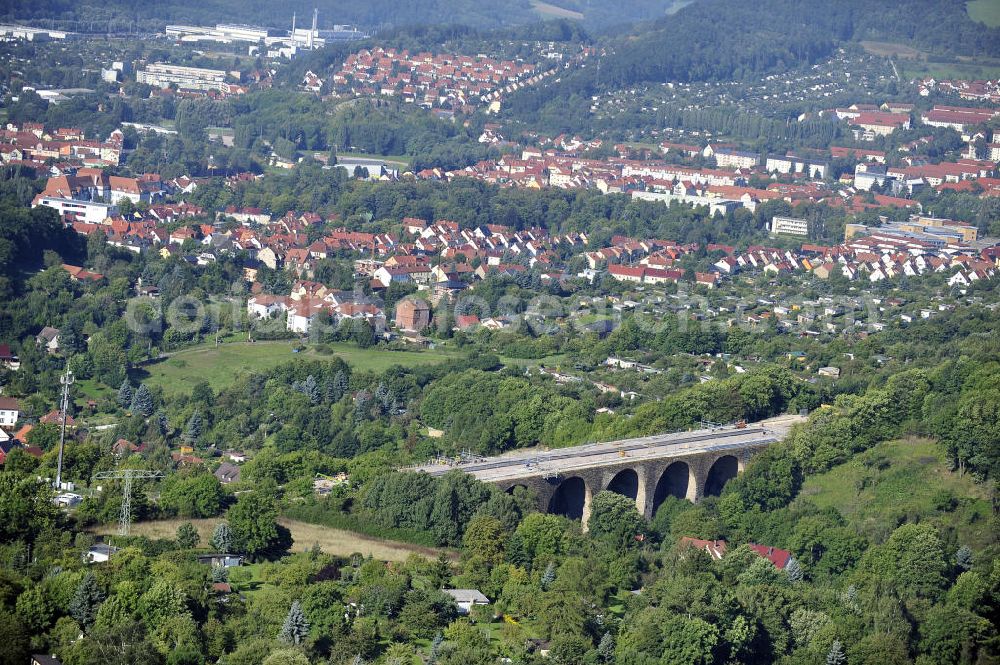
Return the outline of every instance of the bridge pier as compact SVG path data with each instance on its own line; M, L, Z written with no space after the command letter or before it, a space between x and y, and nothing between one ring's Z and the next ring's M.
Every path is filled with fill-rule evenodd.
M590 484L585 481L584 482L584 500L581 519L582 521L582 531L585 533L589 531L589 521L591 514L591 507L594 491L593 493Z
M638 513L648 519L647 514L651 516L653 500L653 493L655 490L655 482L650 482L650 470L649 465L639 465L636 471L638 478L638 485L636 498L636 506Z
M692 503L698 503L705 495L705 488L709 469L711 464L705 464L706 460L698 460L690 464L690 479L686 499Z
M742 474L745 470L747 465L757 451L747 448L748 449L741 450L737 456L738 464L738 472Z

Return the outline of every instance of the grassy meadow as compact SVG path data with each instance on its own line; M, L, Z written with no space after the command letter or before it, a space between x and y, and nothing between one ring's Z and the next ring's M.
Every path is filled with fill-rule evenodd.
M902 522L932 522L956 534L959 542L978 549L994 541L997 535L992 532L991 511L987 488L975 482L972 477L949 470L940 445L927 439L909 438L881 443L871 450L825 473L807 477L797 501L808 500L821 507L833 506L864 535L878 542L883 541Z
M974 20L982 23L990 27L995 27L1000 26L1000 0L971 0L967 5L967 10L970 17Z
M319 360L340 357L354 369L381 372L395 365L410 367L437 363L460 356L460 352L452 349L441 349L414 351L397 351L378 348L363 349L351 343L332 343L324 345L331 353L321 353L319 347L309 345L297 353L292 353L299 341L270 341L226 343L217 347L211 344L178 351L161 360L133 370L132 379L146 383L151 387L161 387L166 395L188 392L200 381L207 381L214 390L224 388L242 375L269 370L281 364L300 358Z

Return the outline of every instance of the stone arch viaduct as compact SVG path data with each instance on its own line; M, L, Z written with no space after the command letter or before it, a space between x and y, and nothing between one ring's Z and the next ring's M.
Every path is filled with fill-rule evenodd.
M434 464L417 469L436 476L458 469L510 492L523 486L536 496L541 510L583 520L586 526L593 496L606 489L634 499L639 513L650 519L661 503L671 496L696 502L705 496L718 495L727 481L742 472L753 455L784 437L785 425L774 427L759 423L743 427L714 427L687 432L659 435L543 451L528 450L500 456L450 464Z

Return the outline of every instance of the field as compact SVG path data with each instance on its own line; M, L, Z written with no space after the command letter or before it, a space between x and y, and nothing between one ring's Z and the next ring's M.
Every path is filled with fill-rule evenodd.
M971 0L967 5L967 10L970 17L974 20L991 27L995 27L1000 26L1000 0Z
M292 353L299 341L269 341L252 343L243 342L225 343L218 347L207 345L179 351L160 361L146 365L133 371L133 379L147 383L151 387L161 387L166 395L190 391L197 382L206 381L215 390L225 387L241 375L268 370L297 358L322 359L343 358L352 368L381 372L395 364L410 367L435 363L460 356L458 351L444 349L417 351L392 351L381 349L362 349L352 344L332 343L324 346L333 350L330 354L321 354L315 346L309 346L298 353Z
M96 400L111 396L112 391L104 386L94 379L78 379L74 381L71 394L79 408L85 406L87 400Z
M883 541L896 526L904 522L930 522L956 534L959 542L980 549L996 539L991 530L990 505L987 489L968 475L960 475L949 470L940 447L932 441L915 438L882 443L867 453L826 473L809 477L805 482L799 500L807 500L821 507L834 507L865 535L876 541ZM877 464L864 465L864 460L880 460Z
M900 66L900 73L904 80L919 78L931 77L941 80L958 79L981 80L990 80L1000 77L1000 61L996 60L978 59L970 62L950 62L946 63L923 61L907 61Z
M531 0L532 8L539 14L546 18L564 18L576 20L582 20L585 16L580 12L563 8L538 0Z
M868 53L884 57L896 57L900 77L904 80L932 77L943 80L954 79L991 79L1000 76L1000 59L983 57L971 58L960 57L948 62L937 62L932 54L918 50L906 44L888 42L862 41L861 44ZM990 5L997 13L996 20L1000 21L1000 0L988 0L983 4Z
M886 42L866 41L862 41L861 44L865 50L874 55L889 57L896 57L908 59L918 59L921 55L920 51L904 44Z
M369 159L382 161L396 166L402 170L409 169L411 158L404 155L383 155L355 152L342 152L338 151L337 157L347 159L353 158L358 159Z
M346 531L280 518L278 522L291 531L293 542L292 551L303 551L318 543L325 553L346 557L355 553L372 556L377 559L392 561L404 561L412 552L428 558L436 558L443 550L369 537ZM203 545L207 543L220 519L197 519L191 520L173 519L134 523L131 528L131 534L145 536L152 539L163 538L173 538L179 525L188 520L197 528ZM117 525L107 525L96 528L98 535L114 535Z

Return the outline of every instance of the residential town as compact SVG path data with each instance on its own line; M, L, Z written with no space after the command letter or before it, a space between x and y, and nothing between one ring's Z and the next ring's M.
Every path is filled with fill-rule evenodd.
M363 95L399 96L404 102L417 104L430 108L449 108L455 111L469 110L502 98L502 93L514 91L521 86L537 83L540 78L532 64L498 60L481 56L472 57L453 54L410 53L393 49L376 48L351 54L332 78L334 90L351 92ZM318 91L323 82L316 77L306 74L305 89Z
M501 3L375 0L332 7L227 1L132 4L108 0L103 5L15 3L0 10L0 649L0 665L806 665L983 665L999 661L997 599L1000 595L1000 353L1000 15L987 0L866 4L849 0L673 0Z

